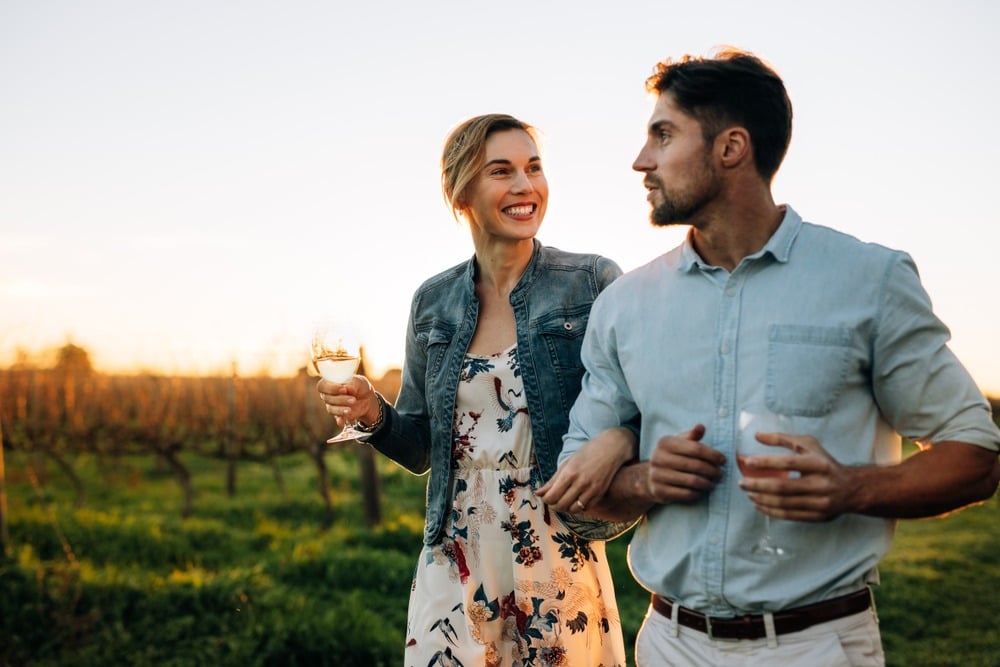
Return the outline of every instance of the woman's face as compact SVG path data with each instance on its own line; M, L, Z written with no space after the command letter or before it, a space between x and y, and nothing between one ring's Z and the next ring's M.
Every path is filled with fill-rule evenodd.
M473 228L474 235L480 233L498 240L521 240L534 238L544 217L547 203L548 187L536 146L531 137L524 130L505 130L493 134L486 140L484 164L476 176L470 189L470 200L462 209Z

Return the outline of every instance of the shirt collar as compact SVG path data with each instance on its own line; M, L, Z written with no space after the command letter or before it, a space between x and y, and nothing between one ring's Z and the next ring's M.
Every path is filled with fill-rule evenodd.
M769 253L776 261L784 263L789 260L791 248L802 224L802 218L788 205L782 205L784 209L784 216L779 226L761 250L745 259L755 259ZM698 254L694 248L691 239L693 232L690 228L681 249L681 261L678 267L681 271L688 272L696 269L707 270L718 268L707 264Z
M751 257L758 257L769 253L777 262L786 263L789 259L792 246L802 225L802 218L789 205L782 205L785 212L780 225L762 249Z

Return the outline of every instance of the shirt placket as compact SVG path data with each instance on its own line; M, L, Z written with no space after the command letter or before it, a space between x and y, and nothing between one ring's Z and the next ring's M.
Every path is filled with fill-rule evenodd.
M736 403L737 371L736 345L740 322L743 279L743 272L738 270L732 274L715 275L720 279L722 293L720 298L715 352L716 356L714 387L714 414L711 427L712 439L711 445L726 455L728 461L735 465L734 447L738 407ZM724 572L726 537L731 516L731 485L724 482L717 484L709 496L709 522L705 550L704 570L705 592L711 605L720 609L725 609L724 586ZM733 464L726 468L726 474L732 474Z

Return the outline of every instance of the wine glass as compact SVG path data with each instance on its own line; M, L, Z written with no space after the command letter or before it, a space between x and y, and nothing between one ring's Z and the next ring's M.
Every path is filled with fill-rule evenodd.
M757 440L756 433L792 432L792 422L789 416L772 412L764 408L741 411L739 418L739 428L736 452L737 465L744 477L787 477L791 474L788 470L754 467L747 465L746 459L751 456L765 454L784 454L790 451L783 448L767 445ZM750 550L755 559L771 563L790 558L794 555L789 549L776 543L771 535L771 516L764 514L764 533Z
M355 375L360 363L360 343L347 328L322 323L315 328L311 343L311 352L313 368L326 380L339 384L345 384ZM341 431L326 441L332 443L350 440L362 440L371 434L356 429L354 420L346 421Z

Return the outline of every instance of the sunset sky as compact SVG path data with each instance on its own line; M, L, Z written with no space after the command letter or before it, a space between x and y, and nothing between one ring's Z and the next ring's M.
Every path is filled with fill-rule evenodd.
M652 105L642 83L659 59L731 44L757 52L784 76L796 112L792 146L773 187L778 201L790 203L805 219L912 253L937 311L953 331L952 347L987 394L1000 395L1000 310L997 306L1000 208L996 202L1000 134L996 126L1000 64L994 46L1000 26L1000 4L992 0L922 1L622 1L394 2L153 0L0 0L0 365L22 350L34 354L70 341L87 349L98 369L114 372L144 369L172 373L289 372L305 363L311 322L336 312L363 328L374 372L400 364L410 297L423 279L472 255L468 229L452 220L441 198L437 167L446 132L465 117L486 112L509 112L540 127L551 198L539 239L562 249L601 252L629 270L677 245L684 231L652 229L640 176L631 170Z

